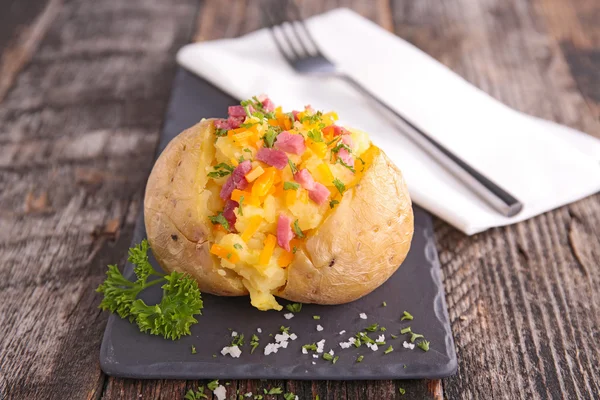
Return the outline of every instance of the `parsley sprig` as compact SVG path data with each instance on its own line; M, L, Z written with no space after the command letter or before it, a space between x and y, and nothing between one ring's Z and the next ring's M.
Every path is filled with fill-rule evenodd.
M197 282L189 276L175 271L168 275L155 271L148 260L148 254L149 246L147 240L143 240L140 244L130 249L128 259L134 266L135 281L130 281L123 276L116 265L109 265L106 280L95 290L104 296L100 304L100 308L117 314L122 318L127 318L132 322L136 322L141 331L175 340L185 335L190 335L190 325L198 322L194 316L202 313L203 304ZM142 300L137 298L143 290L162 282L163 295L161 300L158 304L148 305ZM150 280L151 276L159 278Z

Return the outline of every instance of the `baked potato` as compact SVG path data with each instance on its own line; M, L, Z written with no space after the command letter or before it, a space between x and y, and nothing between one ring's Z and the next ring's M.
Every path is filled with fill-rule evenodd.
M372 144L364 132L343 128L335 124L337 114L316 112L309 106L300 112L284 113L266 97L256 97L230 109L228 119L204 119L172 140L156 161L148 181L144 201L144 211L147 236L156 259L165 270L185 272L197 279L201 291L224 296L250 295L252 305L261 310L282 309L275 297L303 303L338 304L353 301L369 293L386 281L397 269L408 253L413 233L413 216L410 198L401 173L380 148Z

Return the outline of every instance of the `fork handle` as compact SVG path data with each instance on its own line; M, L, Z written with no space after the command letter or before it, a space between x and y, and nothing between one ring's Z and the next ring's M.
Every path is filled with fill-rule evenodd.
M523 204L510 194L442 145L405 118L350 76L344 74L338 76L351 85L364 95L370 98L389 113L395 117L394 122L408 137L454 175L490 206L503 215L509 218L516 215L523 209Z

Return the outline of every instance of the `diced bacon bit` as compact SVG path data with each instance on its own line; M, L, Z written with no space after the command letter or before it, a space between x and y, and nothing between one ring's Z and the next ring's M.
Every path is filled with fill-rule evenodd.
M245 117L238 117L230 116L227 121L228 125L229 125L229 129L235 129L239 128L244 121L245 119Z
M314 181L313 177L307 169L302 169L294 175L295 180L302 185L303 188L309 192L309 198L315 202L320 205L326 201L330 194L329 190L325 186L320 183Z
M282 171L288 164L288 158L284 151L278 150L263 147L258 151L256 155L256 159L274 167Z
M300 112L295 110L293 110L292 113L293 116L295 121L299 121L299 120L298 116Z
M251 170L252 166L251 162L247 160L238 165L233 172L221 189L220 195L221 199L226 200L230 199L232 193L235 188L242 190L247 187L248 183L244 176Z
M330 191L323 184L316 182L314 186L313 190L309 190L309 198L319 205L321 205L326 202L328 198L330 195Z
M214 121L214 123L215 127L219 129L230 129L230 127L229 123L227 119L218 119Z
M306 149L306 147L303 136L298 134L292 134L287 131L283 131L278 135L274 145L278 149L290 153L299 155L303 154Z
M224 218L228 221L230 228L231 232L236 232L235 229L235 225L237 218L235 214L234 209L237 207L239 207L239 203L235 201L231 200L227 200L224 208L223 213Z
M278 245L284 249L289 252L290 250L290 242L294 237L294 233L291 228L292 220L287 216L281 213L278 219L277 230L277 239Z
M265 96L264 100L259 97L259 99L263 105L263 109L268 112L273 112L275 109L275 105L270 98L269 98Z
M246 113L244 107L240 105L235 105L237 106L229 106L228 109L228 115L231 117L246 117ZM248 106L250 113L254 112L254 110L252 106Z

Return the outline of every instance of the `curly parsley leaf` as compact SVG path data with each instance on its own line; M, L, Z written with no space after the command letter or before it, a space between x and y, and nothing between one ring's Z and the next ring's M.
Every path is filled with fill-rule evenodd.
M250 351L251 355L254 351L259 345L259 339L257 335L255 334L254 333L251 339L250 346L251 344L251 353Z
M295 220L293 224L293 229L295 233L298 238L304 238L305 236L299 226L299 221L297 220Z
M339 193L343 195L343 194L346 189L345 185L342 181L337 178L335 178L332 182L339 192Z
M425 340L424 340L420 342L416 345L424 351L427 352L429 350L429 346L430 342Z
M242 347L244 343L244 334L239 334L233 338L231 345L232 346Z

